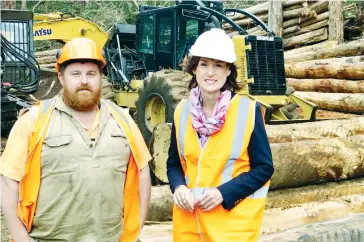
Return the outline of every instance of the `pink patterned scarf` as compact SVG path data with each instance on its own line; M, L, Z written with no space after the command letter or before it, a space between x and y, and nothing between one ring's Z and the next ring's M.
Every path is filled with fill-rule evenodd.
M211 118L207 118L202 108L202 101L201 92L199 87L194 87L196 88L191 89L190 96L190 103L192 119L192 125L195 130L199 133L201 137L200 141L203 148L209 136L219 131L224 125L227 111L230 104L231 98L231 91L227 90L221 93L221 94L218 98L213 111Z

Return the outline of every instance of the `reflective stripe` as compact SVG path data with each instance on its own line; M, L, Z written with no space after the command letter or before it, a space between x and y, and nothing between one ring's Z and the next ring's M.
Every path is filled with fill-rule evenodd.
M54 100L53 98L51 99L47 99L42 101L43 104L42 111L41 115L44 116L50 106Z
M125 122L128 126L129 128L129 124L126 117L125 118L125 114L122 112L121 108L114 103L108 100L102 100L102 102L106 105L107 105L119 115L122 120L123 118L124 124Z
M262 187L249 196L249 198L256 199L268 197L267 196L269 188L269 186L264 186Z
M240 156L244 144L243 144L245 137L246 125L250 109L250 102L249 98L241 97L239 101L238 111L233 140L232 150L229 158L225 165L222 175L222 184L227 182L231 180L232 178L234 165L236 161Z
M186 101L183 105L181 109L179 125L178 132L178 137L181 155L181 157L185 160L184 146L184 142L187 126L188 119L190 111L190 102L188 101Z
M187 174L186 173L185 180L185 181L188 186L189 180L189 178Z

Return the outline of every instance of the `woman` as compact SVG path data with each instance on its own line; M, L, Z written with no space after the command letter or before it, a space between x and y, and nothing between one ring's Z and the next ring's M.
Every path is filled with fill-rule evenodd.
M167 173L173 195L175 205L173 209L173 232L174 242L187 242L202 241L207 242L244 241L249 242L258 240L267 193L270 179L274 171L271 152L266 133L260 105L248 98L234 93L239 90L236 78L238 73L234 64L236 57L233 41L222 30L213 29L200 35L190 50L191 56L187 64L187 72L193 75L189 85L191 91L189 99L181 102L176 109L172 126L171 141L167 163Z

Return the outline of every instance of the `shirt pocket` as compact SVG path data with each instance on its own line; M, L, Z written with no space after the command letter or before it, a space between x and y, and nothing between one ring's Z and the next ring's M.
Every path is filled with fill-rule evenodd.
M71 135L60 135L58 136L51 136L44 139L42 150L42 167L50 174L60 174L70 172L75 172L79 171L79 165L78 158L77 147L74 147Z
M129 143L125 134L122 130L116 129L111 132L111 145L110 149L112 153L111 155L112 159L112 165L114 170L118 172L126 172L130 154L130 148Z

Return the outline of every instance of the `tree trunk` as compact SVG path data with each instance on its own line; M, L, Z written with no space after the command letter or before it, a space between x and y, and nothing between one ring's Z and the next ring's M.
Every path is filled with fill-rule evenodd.
M56 73L56 69L54 68L48 68L40 66L40 70L41 72L45 72Z
M271 144L271 148L273 156L275 171L271 180L270 188L273 190L314 184L360 177L364 177L364 161L362 157L364 156L364 135L359 135L346 138L331 138L309 141L303 141L287 143Z
M266 130L269 141L270 144L277 143L286 143L304 141L317 140L327 138L346 138L352 136L360 135L364 135L364 117L357 117L348 119L319 121L295 124L275 125L266 125Z
M364 39L359 39L361 40L352 41L330 48L325 47L318 49L312 50L308 52L300 52L295 55L292 55L288 56L285 52L285 63L287 64L291 63L307 61L320 59L324 59L336 57L347 57L351 56L364 55Z
M293 5L288 7L284 7L284 9L282 10L287 11L298 9L303 7L302 4L295 4L297 5Z
M316 18L306 19L303 21L301 21L300 26L302 28L313 24L324 20L327 19L329 19L329 12L324 12L324 13L317 15L317 17Z
M285 20L294 18L299 17L301 16L306 17L310 15L310 9L308 8L299 8L299 9L284 11L283 12L283 19Z
M300 30L300 29L299 25L294 25L296 26L292 26L285 29L283 29L283 35L284 39L288 34L293 34L293 35Z
M294 32L291 34L298 35L299 35L309 32L326 27L328 26L328 22L330 21L326 20L323 20L323 21L312 24L312 25L300 28L295 32Z
M287 78L287 85L293 87L297 91L315 92L336 93L364 93L364 80L351 80L329 79L299 79Z
M307 211L318 208L316 202L320 203L323 206L319 209L324 209L327 204L321 202L328 199L333 199L350 196L356 197L364 193L364 179L360 178L356 179L338 182L334 182L316 185L278 190L269 191L264 216L268 219L264 219L263 226L271 221L272 223L277 222L277 216L270 218L271 213L280 213L278 215L287 210L287 208L298 209L302 209L305 211L300 211L299 215L295 213L295 215L302 216L307 215ZM163 185L165 186L152 187L151 198L148 213L147 222L162 222L171 221L172 217L172 213L173 201L171 192L168 185ZM350 203L348 199L347 204L352 212L352 207L350 206L356 203ZM282 210L277 210L277 208L281 208ZM356 202L360 205L360 201ZM289 219L288 215L285 219Z
M284 52L285 59L291 56L305 53L310 51L314 51L318 50L331 48L337 45L337 41L327 41L316 44L305 46L303 47L290 50Z
M282 1L283 7L284 8L288 8L294 5L301 5L307 3L307 0L285 0L287 1Z
M148 210L147 221L170 221L172 220L172 216L173 200L171 191L169 185L164 185L166 186L158 186L152 187L151 198L151 199Z
M297 91L293 92L298 96L314 103L318 105L320 109L330 110L334 111L352 113L360 114L364 114L364 96L361 92L360 94L356 93L353 94L349 93L332 93L310 92L303 92Z
M330 0L329 11L329 34L328 39L331 40L335 40L341 43L344 41L344 33L343 12L343 4L341 0Z
M243 10L246 11L254 15L256 15L264 13L266 15L267 15L269 6L269 3L267 2L263 2L265 3L258 4L248 8L247 8ZM236 13L235 16L231 17L232 20L238 20L243 18L247 18L246 16L242 14Z
M318 14L320 14L329 10L328 9L329 4L328 0L322 0L320 1L319 1L311 5L309 5L309 8L314 11Z
M249 19L244 19L235 21L236 24L243 27L254 23L254 21L255 20L247 18ZM258 17L261 21L266 22L268 21L268 15L259 15L255 16ZM231 29L231 26L229 26L228 29Z
M305 21L307 21L311 20L317 22L319 22L315 19L318 19L320 15L317 15L315 11L313 15L311 12L313 11L311 11L309 16L305 17L300 17L288 20L283 22L283 28L287 28L296 25L300 25L301 27L305 27L300 24L307 22ZM323 15L319 18L325 17L325 15ZM327 18L328 20L328 16L327 14Z
M47 64L42 64L38 66L46 68L50 68L54 67L55 69L55 63L49 63Z
M168 157L168 152L170 141L169 141L171 133L171 123L160 123L154 128L151 143L150 151L153 159L150 163L150 167L151 169L158 179L165 183L168 183L168 179L166 173L167 169L166 168L166 161Z
M286 39L284 39L284 48L294 47L295 46L300 46L305 44L314 43L325 40L327 40L327 29L325 28L321 28L323 29L316 30L311 32L296 36Z
M2 5L2 9L15 9L16 7L16 1L14 0L8 0L4 1L1 1Z
M59 50L60 49L58 49L54 49L52 50L42 51L36 52L34 53L36 58L40 57L45 56L54 56L54 58Z
M258 4L248 8L244 9L246 11L252 14L257 15L261 14L268 15L269 3L267 2L263 2L265 3ZM288 8L294 5L299 5L305 3L307 3L307 0L288 0L286 1L282 1L283 9L284 11L284 8ZM236 20L240 20L248 17L242 14L236 13L235 16L234 16L229 19Z
M26 10L26 0L22 0L21 3L21 10Z
M273 31L276 35L282 37L282 26L283 22L282 11L283 6L281 1L270 0L269 3L268 23L268 25Z
M341 79L364 80L364 56L355 56L353 57L347 57L326 59L301 62L290 64L286 64L285 67L286 77L299 78L328 78Z

